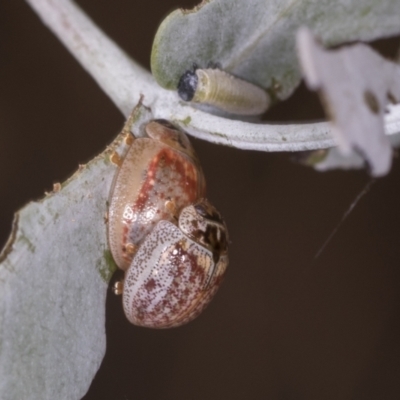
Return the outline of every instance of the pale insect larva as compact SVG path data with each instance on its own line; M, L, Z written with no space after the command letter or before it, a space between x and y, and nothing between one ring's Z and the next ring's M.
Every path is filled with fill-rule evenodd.
M268 109L270 102L269 96L265 90L253 84L229 74L219 69L194 69L185 72L182 76L178 84L178 94L183 100L198 103L205 103L223 110L229 113L241 115L259 115L263 113Z

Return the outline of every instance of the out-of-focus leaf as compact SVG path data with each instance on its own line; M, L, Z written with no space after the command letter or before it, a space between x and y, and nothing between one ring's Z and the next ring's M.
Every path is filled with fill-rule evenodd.
M159 28L154 41L151 59L151 67L153 74L160 85L168 89L175 90L181 75L195 64L203 68L215 63L224 70L267 89L273 97L285 100L299 83L301 76L295 48L295 33L300 26L305 25L311 28L321 39L325 45L334 45L349 41L360 40L371 40L381 37L400 33L400 9L398 0L308 0L304 1L282 0L205 0L193 10L175 10L164 20Z
M40 201L30 203L17 213L12 234L0 257L0 399L5 400L28 399L55 400L80 399L86 392L101 363L105 350L105 300L107 285L115 266L108 248L106 218L107 204L110 188L116 168L108 159L112 149L125 149L120 136L106 151L78 170L63 186L56 185L55 190ZM137 108L138 122L149 113L143 108Z
M343 170L352 169L360 169L365 167L365 162L361 155L354 153L347 155L345 155L336 147L331 149L327 150L327 154L325 158L321 162L314 164L314 168L319 171L325 171L335 169L345 169Z
M384 114L388 102L397 103L400 99L400 66L392 62L386 60L366 45L359 44L342 48L338 50L324 50L316 41L308 29L301 29L298 34L298 42L299 54L306 81L310 89L319 90L328 115L332 118L334 127L332 131L343 154L348 155L353 151L360 153L366 160L370 166L372 175L377 176L385 175L390 169L392 158L392 152L390 143L384 131Z
M345 155L336 147L324 150L327 152L325 157L312 165L316 170L321 171L326 171L336 169L360 169L365 167L365 161L358 153L353 153L349 155ZM392 146L396 148L400 147L400 134L397 134L388 136L390 142Z

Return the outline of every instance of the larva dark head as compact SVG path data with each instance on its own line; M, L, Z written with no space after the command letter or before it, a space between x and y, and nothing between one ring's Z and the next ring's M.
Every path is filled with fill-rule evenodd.
M192 100L197 89L198 83L198 78L195 69L193 69L185 72L180 79L178 85L177 90L178 88L178 95L185 101L190 101Z

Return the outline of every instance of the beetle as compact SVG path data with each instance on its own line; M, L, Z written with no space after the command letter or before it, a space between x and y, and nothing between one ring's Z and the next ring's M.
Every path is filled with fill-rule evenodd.
M124 311L129 321L137 325L155 328L163 328L179 326L195 318L208 304L222 282L228 263L227 243L228 237L226 225L220 214L205 197L205 179L197 156L184 131L165 120L152 120L145 125L146 136L134 139L116 174L110 194L108 220L108 239L112 255L119 268L125 271L124 282L116 284L115 291L122 294Z

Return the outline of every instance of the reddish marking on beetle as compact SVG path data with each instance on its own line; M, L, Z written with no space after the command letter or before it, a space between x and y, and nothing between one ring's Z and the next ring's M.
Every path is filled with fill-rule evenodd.
M187 247L187 243L179 242L169 251L168 260L165 260L166 265L173 266L168 273L172 278L170 286L167 288L162 298L155 303L161 287L157 281L157 278L151 278L142 288L135 297L131 306L131 310L135 310L135 319L139 324L163 327L179 325L183 323L187 322L197 316L204 307L203 302L208 303L208 299L215 293L214 287L209 290L203 290L206 277L206 272L199 262L191 246Z
M138 201L136 203L137 210L143 210L146 205L152 189L156 186L162 187L162 181L157 180L156 172L162 169L168 168L178 174L179 178L175 180L174 184L184 188L190 202L194 201L197 196L197 171L195 166L185 158L175 151L167 148L165 148L158 153L149 164L146 182L143 183ZM167 189L171 191L174 188L168 187ZM167 183L171 185L172 181Z
M127 205L132 210L132 214L138 218L134 221L130 218L122 217L122 223L123 225L121 242L123 246L128 242L132 242L137 246L158 221L162 219L172 220L174 216L165 208L164 203L165 193L168 193L170 198L176 206L176 213L177 215L182 207L195 201L205 193L199 193L199 187L198 180L201 179L196 164L189 160L174 149L164 148L148 163L147 171L142 185L134 203ZM139 220L150 209L154 211L154 216L151 221L141 224ZM127 265L131 263L133 256L127 252L123 252L123 258Z

